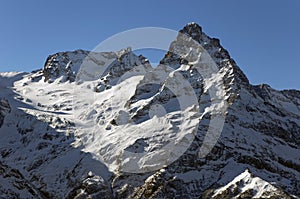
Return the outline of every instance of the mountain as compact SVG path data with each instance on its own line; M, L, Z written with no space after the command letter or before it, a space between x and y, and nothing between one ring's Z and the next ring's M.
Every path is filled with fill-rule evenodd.
M197 23L189 23L182 29L157 67L152 67L147 59L141 55L135 55L130 48L114 52L92 52L80 50L57 53L48 57L43 69L27 73L0 73L0 156L0 198L7 198L225 198L300 198L300 91L294 90L278 91L267 85L251 85L245 75L216 38L209 38Z
M210 191L210 194L204 197L215 198L241 198L291 198L281 190L280 189L265 181L257 177L255 177L248 171L250 170L247 170L235 178L229 183L225 186L217 189L213 191Z

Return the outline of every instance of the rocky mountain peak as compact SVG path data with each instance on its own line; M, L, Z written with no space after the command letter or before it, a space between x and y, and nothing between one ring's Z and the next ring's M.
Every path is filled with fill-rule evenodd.
M189 35L190 36L195 40L198 41L200 41L202 34L202 27L196 23L194 22L190 22L192 23L188 23L186 26L185 25L183 29L179 31L180 33Z
M190 23L180 31L181 35L190 36L202 47L194 51L190 49L189 43L179 36L171 43L169 51L154 70L145 57L135 55L129 48L116 52L92 52L80 50L69 52L62 52L49 56L42 71L36 71L26 74L0 74L0 183L0 197L9 198L188 198L267 198L300 198L300 160L299 155L300 133L300 92L295 90L278 91L266 85L253 86L228 53L221 45L219 40L206 35L197 23ZM213 74L209 76L202 75L197 69L205 69L213 65ZM211 123L217 114L224 116L223 122ZM210 147L208 154L201 156L202 148ZM212 130L220 125L222 133L216 134ZM220 104L228 104L224 112Z
M128 70L136 65L145 64L150 64L145 57L135 55L130 47L114 52L95 52L91 51L79 50L65 52L61 52L48 56L43 69L44 82L52 82L58 80L61 82L69 81L72 82L76 81L76 78L81 78L81 80L90 80L96 78L100 78L108 73L117 73L120 75L124 69ZM78 74L80 73L84 73L84 75L79 77Z

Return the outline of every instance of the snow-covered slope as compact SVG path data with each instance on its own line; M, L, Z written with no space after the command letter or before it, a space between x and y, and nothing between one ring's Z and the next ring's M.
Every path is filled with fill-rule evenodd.
M300 195L300 92L293 90L277 91L266 85L252 86L249 81L217 39L208 37L196 23L190 23L183 28L158 66L153 70L146 58L134 54L129 48L115 52L106 52L98 53L79 50L72 52L59 53L49 56L43 69L29 73L0 73L0 156L0 197L5 198L171 198L227 197L248 198L250 193L254 197L296 197ZM206 135L215 117L222 121L221 115L225 116L222 125L214 125L215 130L222 126L221 134L214 134L208 139ZM195 51L191 51L185 40L185 36L191 37L200 47ZM213 75L207 77L204 72L211 59L213 63Z
M229 183L225 186L217 189L212 192L208 197L216 199L219 198L289 198L289 196L283 192L283 191L269 183L261 179L262 178L255 177L248 171L250 170L245 170L245 171L235 178Z

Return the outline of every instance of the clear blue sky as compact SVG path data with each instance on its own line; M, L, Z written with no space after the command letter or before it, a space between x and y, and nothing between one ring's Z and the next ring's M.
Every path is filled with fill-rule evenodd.
M0 71L30 71L34 69L42 68L47 56L56 52L82 49L91 50L100 42L112 35L133 28L150 26L167 28L179 30L187 23L193 21L198 23L209 36L219 38L221 42L245 73L253 84L266 83L277 89L295 88L300 90L300 38L300 0L253 0L249 1L231 0L222 1L218 0L203 1L199 0L191 1L187 0L183 1L174 0L166 1L161 0L145 1L130 0L124 1L102 0L89 0L85 1L69 0L53 0L49 1L33 0L7 0L0 1ZM151 61L156 62L157 56L149 53Z

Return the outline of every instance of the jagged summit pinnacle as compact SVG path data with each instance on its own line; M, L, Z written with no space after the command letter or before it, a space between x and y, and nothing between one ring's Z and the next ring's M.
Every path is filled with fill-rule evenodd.
M95 68L96 67L99 73L103 73L102 69L106 67L109 68L113 67L117 71L123 70L125 66L129 68L138 65L142 63L148 65L149 63L145 57L141 56L136 56L132 51L131 47L128 47L115 52L97 52L80 50L56 53L52 55L48 56L45 64L43 70L44 82L52 82L57 79L61 78L61 82L69 81L71 82L75 81L76 77L81 69L83 68L85 69L90 68L90 70L95 70L90 73L96 73Z
M202 27L196 23L194 22L190 22L192 23L188 23L186 26L185 25L183 29L178 32L185 34L186 34L192 37L194 40L199 41L202 35Z

